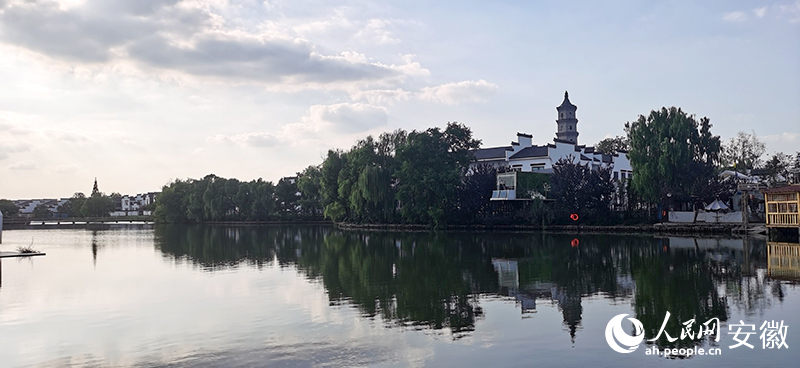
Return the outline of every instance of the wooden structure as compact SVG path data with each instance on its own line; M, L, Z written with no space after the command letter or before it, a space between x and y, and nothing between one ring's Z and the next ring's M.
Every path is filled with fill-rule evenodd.
M767 248L768 270L769 276L773 278L793 280L794 281L800 281L800 244L796 243L774 242L767 242Z
M766 203L766 226L769 228L795 228L800 229L800 217L798 211L800 204L800 184L796 184L782 187L768 189L763 191Z

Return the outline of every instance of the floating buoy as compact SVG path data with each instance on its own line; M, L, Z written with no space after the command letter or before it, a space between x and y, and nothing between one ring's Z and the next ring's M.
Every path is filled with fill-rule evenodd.
M571 241L571 246L573 247L577 247L579 244L579 240L576 238Z
M577 221L579 218L578 214L574 213L570 215L570 217L573 221Z

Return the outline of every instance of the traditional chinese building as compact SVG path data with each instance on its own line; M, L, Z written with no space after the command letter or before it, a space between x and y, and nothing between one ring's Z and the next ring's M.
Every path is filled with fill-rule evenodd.
M613 180L624 180L632 178L633 171L626 151L621 150L613 154L607 154L596 151L594 147L578 144L578 120L576 116L577 106L570 102L568 92L565 92L564 99L560 105L556 107L557 112L556 127L556 136L551 143L540 145L533 144L534 135L525 133L517 133L517 139L506 146L483 148L474 151L475 161L471 166L486 165L491 165L497 168L510 169L510 173L498 174L498 190L493 193L493 200L520 200L531 199L525 194L516 192L517 186L521 185L519 178L535 178L528 181L536 181L535 175L525 175L531 173L549 174L553 172L553 165L562 158L594 168L611 168ZM536 188L538 192L542 193L542 188ZM514 172L523 172L518 176Z

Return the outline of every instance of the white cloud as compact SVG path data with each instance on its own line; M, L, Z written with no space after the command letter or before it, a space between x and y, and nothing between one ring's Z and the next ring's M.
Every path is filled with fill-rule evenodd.
M778 5L778 11L781 17L787 17L792 23L796 23L800 22L800 0L796 0L793 4L785 5Z
M332 54L323 53L314 43L291 33L323 32L335 22L328 21L297 26L295 31L278 26L262 31L240 27L216 13L222 7L200 2L172 0L164 1L134 1L87 0L83 2L72 2L66 6L51 0L0 3L0 40L63 61L88 65L135 65L151 74L154 69L189 76L241 83L287 84L307 88L333 87L343 88L352 83L392 83L407 74L416 75L422 68L417 64L395 66L373 61L365 57L353 58L346 53ZM395 41L385 29L389 21L374 19L367 22L360 35L378 43L391 43ZM339 15L339 23L347 24L347 20Z
M0 140L0 160L7 159L13 153L24 152L29 150L32 146L30 143L18 141L14 141Z
M748 18L747 14L743 12L739 11L733 11L735 12L730 12L723 15L723 19L724 21L737 23L746 21Z
M385 28L393 23L391 22L393 21L381 19L370 19L362 30L356 33L355 37L365 42L382 45L391 44L396 44L401 43L399 39L393 37L392 33Z
M57 173L62 173L60 174L68 173L72 173L78 171L78 166L73 164L68 164L64 165L61 165L57 167L54 171Z
M375 105L386 105L398 101L405 101L409 99L412 94L409 92L399 88L397 89L383 89L373 90L357 91L351 94L351 98L356 101L366 101L370 104Z
M388 121L388 110L384 107L361 103L341 103L330 105L315 105L310 107L307 114L299 122L286 125L283 129L285 136L289 137L300 138L309 134L347 134L364 132L379 127L385 127Z
M765 6L763 7L757 8L753 10L754 13L757 18L762 18L766 15L767 9L767 7Z
M224 142L248 146L255 147L272 147L281 143L280 138L273 134L269 133L246 133L242 134L230 135L219 134L207 138L207 141L214 142Z
M232 135L219 134L205 138L209 142L220 142L255 147L271 147L281 145L304 145L325 144L324 148L336 146L346 141L350 142L353 135L362 135L366 132L386 127L388 119L388 112L385 107L361 103L341 103L330 105L315 105L310 107L305 115L299 121L281 126L279 133L263 132L255 132ZM196 150L195 154L203 151Z
M768 135L764 136L763 139L766 142L779 142L796 143L800 143L800 133L790 132L784 132L780 134Z
M9 166L8 167L9 170L34 170L38 169L38 165L34 162L29 160L24 160L26 161L21 161L16 163Z
M444 84L433 87L424 87L418 95L418 97L424 100L439 102L452 105L471 102L481 102L486 101L488 97L496 93L499 89L498 85L486 81L481 79L477 81L466 81Z

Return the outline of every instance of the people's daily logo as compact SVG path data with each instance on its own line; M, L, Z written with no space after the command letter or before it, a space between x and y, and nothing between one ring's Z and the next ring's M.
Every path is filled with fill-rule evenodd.
M647 355L670 357L687 357L699 355L721 355L723 350L716 345L720 341L722 324L719 318L713 317L702 323L697 323L694 318L684 322L678 321L679 330L667 327L672 313L667 311L658 333L652 338L645 341L651 346L644 350ZM739 323L727 323L728 334L736 344L730 345L727 349L734 349L742 347L754 349L755 345L748 342L748 338L752 335L756 335L761 341L761 349L789 349L786 339L789 326L782 321L764 321L757 332L756 328L757 324L749 324L740 320ZM645 339L644 327L638 319L630 317L626 319L633 325L628 334L622 324L629 326L624 321L629 314L619 314L612 318L608 323L605 330L605 337L608 344L614 351L625 354L634 352ZM695 341L688 347L669 347L678 340L688 342ZM709 346L701 346L704 339L714 342Z
M619 314L611 319L607 325L605 331L605 335L607 342L612 349L620 353L630 353L636 350L644 339L644 329L641 322L634 318L626 318L633 324L634 330L634 335L632 336L625 332L622 326L623 320L629 314Z

